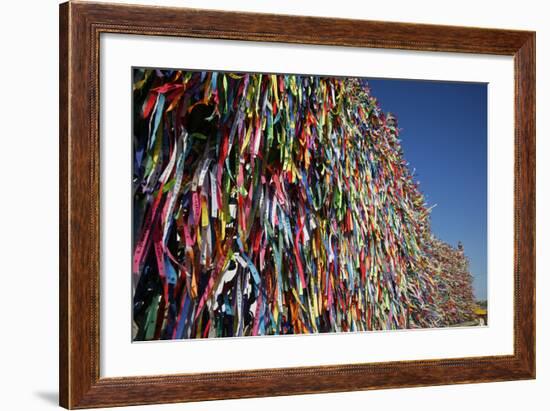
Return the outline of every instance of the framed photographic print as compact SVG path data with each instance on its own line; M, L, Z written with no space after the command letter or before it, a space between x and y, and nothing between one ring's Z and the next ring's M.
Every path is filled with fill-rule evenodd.
M524 379L535 378L535 36L533 32L138 6L71 2L60 5L60 401L65 408L83 408Z

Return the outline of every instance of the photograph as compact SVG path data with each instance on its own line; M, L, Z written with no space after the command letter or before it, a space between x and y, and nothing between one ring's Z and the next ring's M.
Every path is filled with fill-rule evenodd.
M132 340L141 341L379 331L488 326L487 287L487 212L488 168L487 83L326 76L315 74L259 73L132 67L132 176L132 256Z

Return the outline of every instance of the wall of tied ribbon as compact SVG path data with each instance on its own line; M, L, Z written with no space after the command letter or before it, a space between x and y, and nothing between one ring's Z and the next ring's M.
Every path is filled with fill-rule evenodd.
M454 248L437 239L431 231L428 206L403 157L396 117L382 112L364 79L298 75L232 73L200 71L133 69L133 250L132 273L133 295L133 340L152 340L340 332L442 327L465 323L476 318L472 282L463 248Z

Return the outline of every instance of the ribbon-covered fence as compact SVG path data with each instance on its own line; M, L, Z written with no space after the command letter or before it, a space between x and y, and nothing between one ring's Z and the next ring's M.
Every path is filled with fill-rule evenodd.
M459 254L431 237L428 206L403 157L396 120L382 112L363 79L310 76L135 69L133 87L133 332L135 340L170 339L314 333L439 327L469 319L471 280Z

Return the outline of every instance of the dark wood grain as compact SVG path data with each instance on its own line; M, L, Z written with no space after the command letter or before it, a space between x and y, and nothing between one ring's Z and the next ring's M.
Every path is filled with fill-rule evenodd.
M516 354L525 368L529 368L535 376L535 282L536 260L535 256L536 238L535 234L536 224L536 176L535 151L536 147L535 132L535 33L530 37L515 54L515 75L516 79L515 106L515 131L516 135L515 160L515 236L515 254L514 258L516 275L515 282L515 322Z
M67 151L68 143L68 110L69 106L68 91L68 33L68 3L60 5L59 30L60 30L59 45L59 151L59 239L59 296L60 300L59 323L59 338L60 342L59 359L59 384L60 388L59 397L60 404L70 404L68 395L69 377L69 363L68 359L69 349L69 330L68 313L69 299L68 268L68 227L69 223L68 216L68 155Z
M60 5L60 361L60 404L67 408L81 408L297 394L525 379L535 378L535 36L534 32L290 16L285 16L186 9L70 2ZM151 35L282 42L307 44L507 55L515 58L515 156L514 355L505 356L294 368L144 377L100 378L99 365L99 116L99 58L100 34L108 32Z

